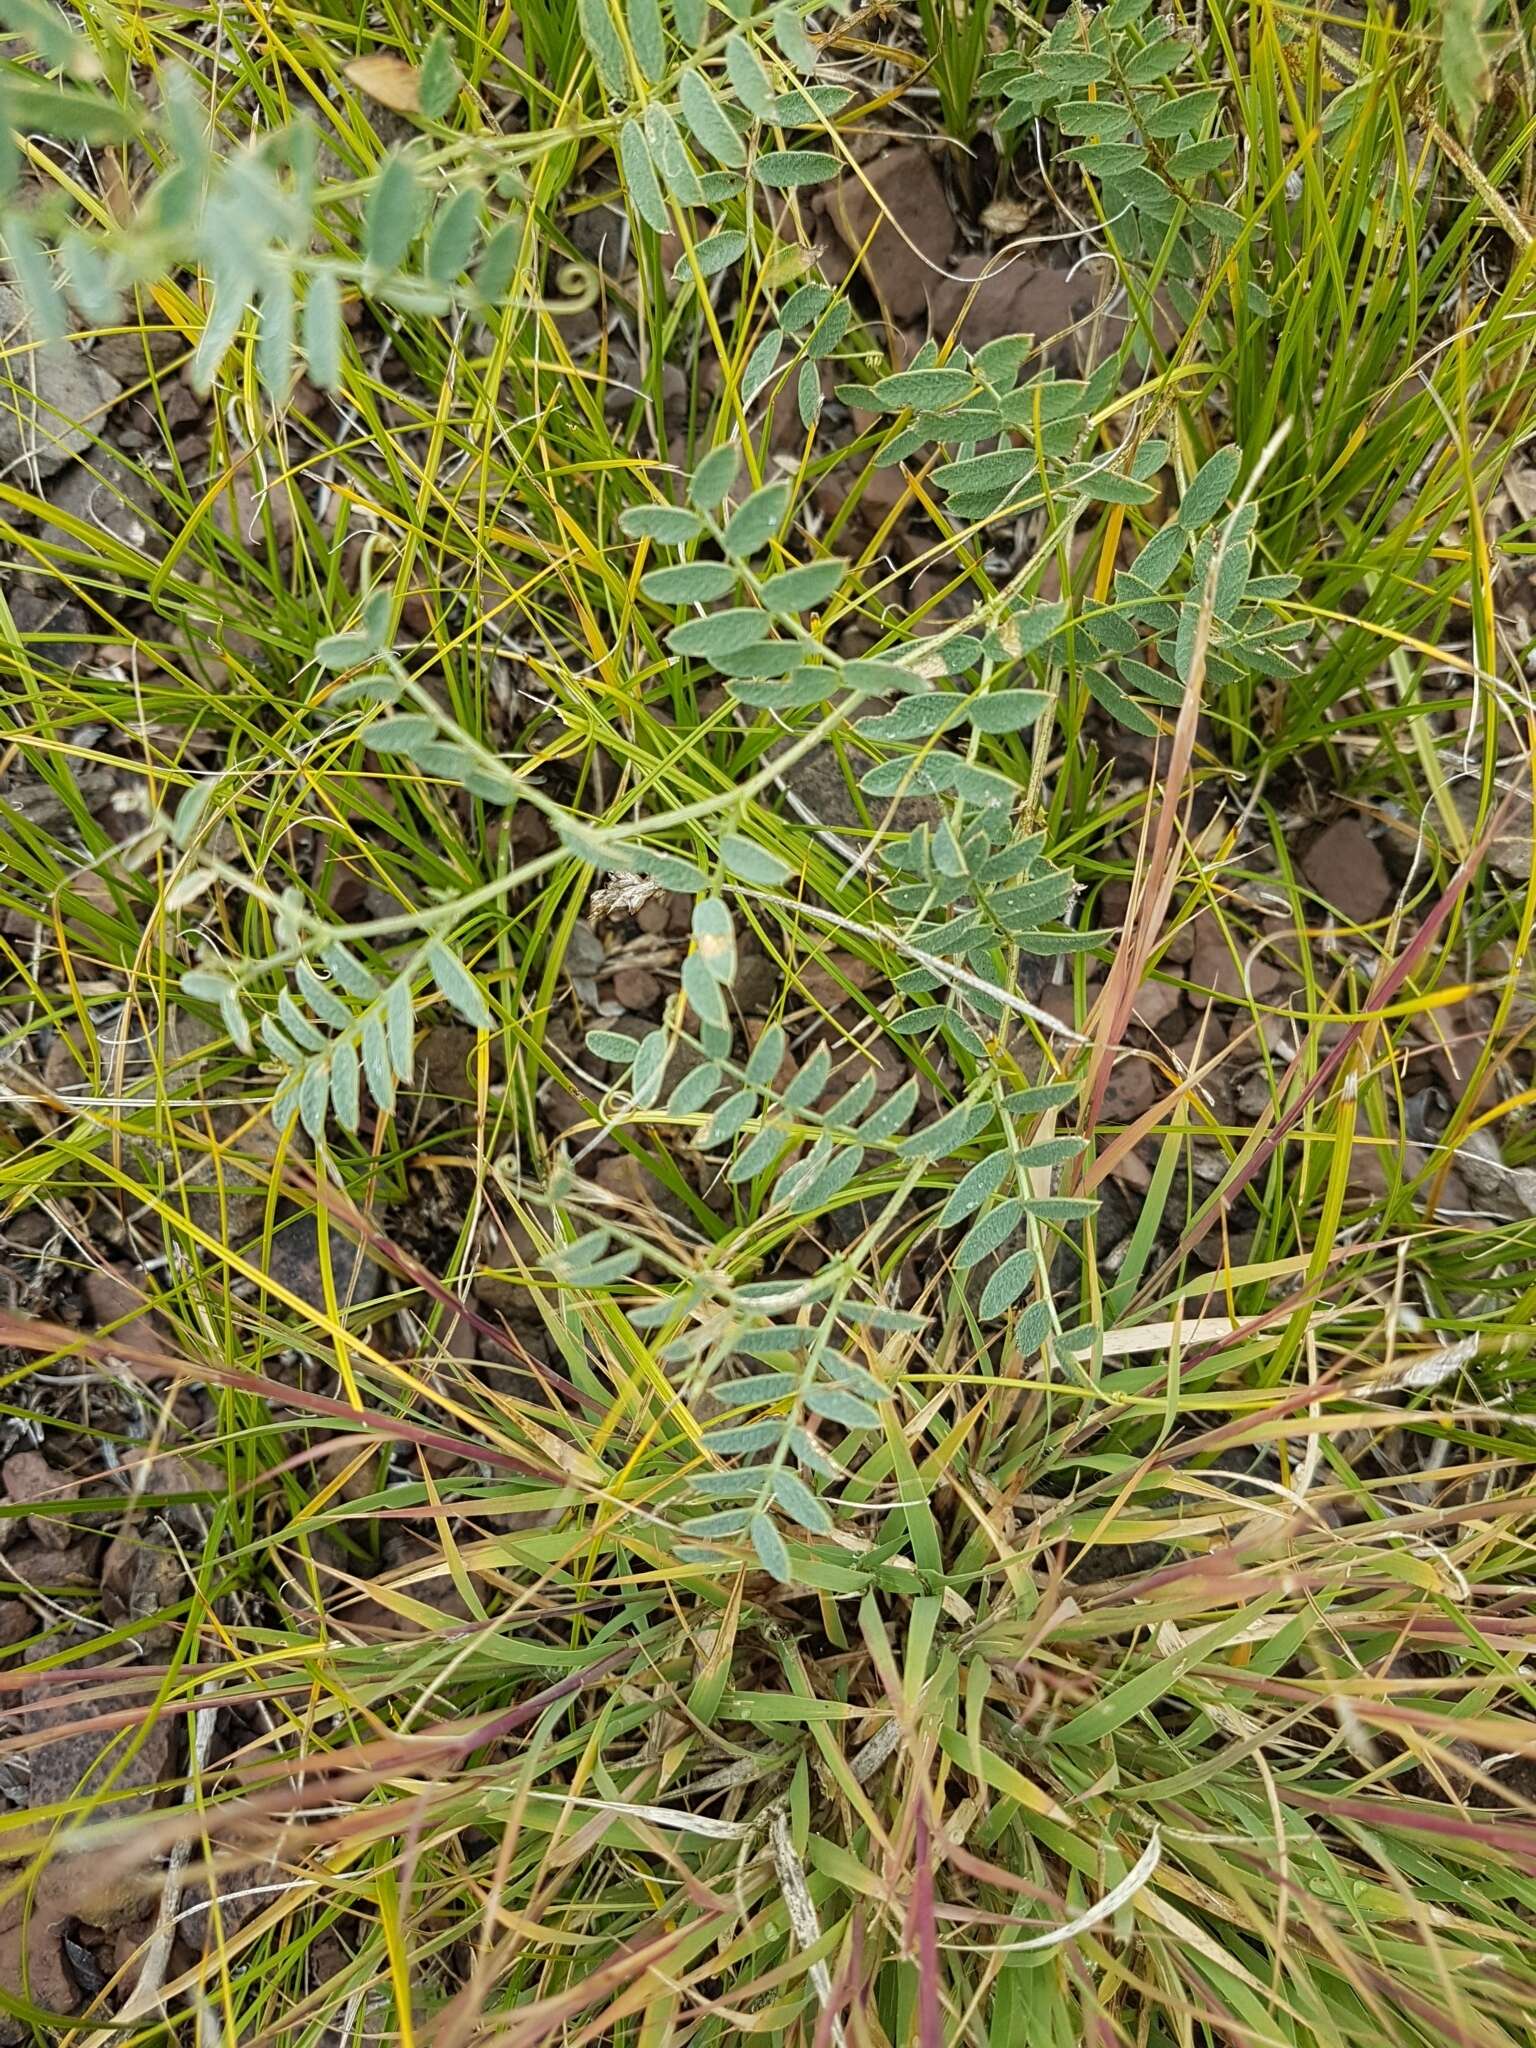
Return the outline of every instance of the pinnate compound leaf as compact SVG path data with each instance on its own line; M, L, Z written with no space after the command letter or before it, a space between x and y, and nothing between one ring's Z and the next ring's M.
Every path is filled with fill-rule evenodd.
M869 1403L843 1388L816 1386L807 1390L804 1397L806 1404L816 1415L850 1429L878 1428L879 1412Z
M772 119L774 96L771 81L747 40L738 30L726 38L725 53L727 74L737 96L748 111L761 120Z
M792 1583L792 1573L788 1551L773 1521L766 1513L758 1512L753 1515L748 1526L749 1537L758 1560L765 1571L782 1585Z
M995 1271L984 1289L979 1307L980 1316L988 1319L1003 1315L1032 1284L1040 1270L1034 1249L1027 1247L1009 1256ZM1050 1326L1049 1305L1037 1302L1020 1320L1020 1332L1031 1331L1043 1310L1045 1330L1032 1345L1026 1343L1024 1334L1019 1339L1020 1350L1038 1348Z
M971 1227L955 1254L956 1270L968 1270L993 1253L1015 1233L1025 1216L1025 1204L1020 1198L1015 1197L988 1211Z
M338 1122L347 1132L356 1133L359 1127L361 1109L358 1053L353 1039L346 1037L337 1040L332 1050L330 1061L330 1085L332 1102Z
M779 1509L808 1531L818 1534L829 1533L833 1526L832 1518L825 1505L797 1475L781 1467L773 1475L771 1484L774 1500Z
M775 190L786 190L827 182L837 176L841 168L840 160L830 152L800 149L768 151L757 159L754 169L759 182Z
M728 553L741 559L748 559L767 546L777 532L790 503L792 487L786 482L776 482L764 486L750 495L731 516L724 529L723 544Z
M310 380L319 389L333 393L340 388L343 338L345 329L339 285L334 275L328 271L316 271L311 275L302 310L300 334L302 351Z
M665 545L680 546L697 539L704 531L703 523L696 514L684 508L661 504L649 504L626 509L620 516L619 523L622 531L631 539L648 539Z
M415 167L402 151L389 154L373 183L365 209L362 247L365 263L376 273L391 273L401 266L418 229L421 191Z
M728 444L711 451L700 460L689 483L688 492L691 503L701 511L710 511L723 502L735 483L740 470L740 452L734 444Z
M997 1191L1008 1173L1010 1162L1006 1152L996 1152L981 1160L967 1172L953 1190L938 1220L940 1227L949 1227L966 1219Z
M478 1030L493 1029L494 1020L479 983L452 951L439 941L428 947L427 963L437 988L450 1005L469 1025Z
M577 0L577 16L582 36L602 85L611 97L623 98L629 95L630 79L623 44L606 0Z
M847 571L847 564L841 560L829 560L789 568L766 579L761 587L761 599L770 611L781 617L819 608L834 596L841 586Z
M654 601L671 605L708 603L726 595L736 586L737 574L728 564L702 561L669 566L648 572L641 579L641 591Z
M667 645L675 654L705 658L734 652L756 642L762 634L763 615L755 610L739 607L726 609L701 618L689 620L668 632Z
M1187 532L1201 528L1217 516L1233 488L1242 465L1242 451L1235 446L1216 450L1192 480L1181 501L1178 512L1178 525Z
M636 59L647 80L654 83L662 77L666 68L665 34L658 0L624 0L626 22Z
M765 1087L773 1081L783 1062L788 1045L787 1035L782 1025L775 1022L765 1028L750 1056L745 1069L745 1079L754 1087Z
M759 886L773 886L788 880L791 870L787 863L741 835L728 833L721 839L720 850L721 858L728 872L739 880Z
M745 166L746 152L742 138L711 87L697 70L690 69L683 72L679 81L679 102L684 119L701 148L719 162L734 169Z
M430 120L439 121L445 119L453 109L459 94L460 76L451 38L444 27L438 26L429 40L421 60L419 83L419 103L421 113Z
M671 221L642 126L636 119L624 122L619 134L619 154L629 198L641 219L660 235L669 231Z
M1442 31L1440 73L1450 109L1461 134L1469 136L1481 106L1488 100L1492 87L1492 70L1482 28L1492 0L1442 0L1441 21Z

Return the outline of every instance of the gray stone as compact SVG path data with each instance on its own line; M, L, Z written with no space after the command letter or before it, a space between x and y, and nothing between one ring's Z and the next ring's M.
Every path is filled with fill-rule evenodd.
M857 834L862 841L872 827L907 832L922 823L935 823L942 814L936 798L906 794L894 800L866 796L858 787L859 778L872 762L859 748L828 741L785 766L780 780L793 810L805 822L826 830ZM872 699L864 709L870 716L890 709L886 700Z
M316 1219L309 1214L275 1229L266 1273L273 1282L320 1313L325 1311L326 1297ZM328 1238L329 1260L337 1305L342 1309L367 1302L382 1293L383 1276L376 1262L358 1245L347 1238L339 1227L331 1227Z
M34 649L36 660L64 669L77 669L91 657L93 649L87 637L93 630L92 624L82 608L63 597L56 589L44 590L17 588L8 596L13 620L24 644ZM37 791L38 801L47 801L46 785Z
M22 480L51 476L94 443L104 412L121 393L122 385L78 348L60 342L48 348L37 343L21 298L7 286L0 286L0 475L20 472Z
M168 540L153 520L154 489L142 473L106 450L95 450L88 461L75 464L63 473L46 494L52 507L76 522L97 528L143 558L158 560L164 556ZM39 529L43 543L80 554L88 545L63 525L49 521Z

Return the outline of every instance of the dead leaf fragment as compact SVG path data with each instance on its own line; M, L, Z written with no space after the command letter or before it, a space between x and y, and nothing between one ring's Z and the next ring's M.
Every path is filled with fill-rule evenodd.
M354 59L344 67L344 77L370 97L392 110L403 113L417 113L420 109L420 72L418 67L401 58L386 54L371 54Z

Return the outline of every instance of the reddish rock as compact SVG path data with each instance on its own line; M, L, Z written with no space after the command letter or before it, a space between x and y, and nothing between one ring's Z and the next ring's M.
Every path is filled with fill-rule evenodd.
M1147 1139L1124 1155L1111 1171L1111 1177L1122 1185L1138 1193L1144 1194L1150 1186L1156 1158L1154 1143Z
M1115 1124L1132 1124L1151 1104L1157 1091L1154 1076L1148 1059L1133 1054L1122 1054L1115 1060L1103 1101L1103 1119Z
M648 969L632 966L619 968L613 975L612 986L615 999L623 1004L626 1010L633 1012L648 1012L661 1000L662 985Z
M23 1451L8 1457L1 1472L7 1501L17 1505L35 1506L41 1511L27 1515L27 1524L34 1537L49 1550L61 1552L70 1548L74 1531L70 1518L57 1511L62 1503L72 1498L76 1490L75 1483L66 1475L50 1467L42 1455L34 1451Z
M1209 1009L1196 1017L1188 1034L1172 1048L1172 1057L1183 1072L1206 1066L1227 1044L1227 1032L1219 1019Z
M447 1102L473 1103L478 1097L474 1066L478 1034L465 1025L445 1023L431 1026L422 1036L418 1046L418 1067L420 1091L423 1095Z
M1073 984L1068 982L1050 984L1034 998L1035 1006L1060 1022L1074 1028L1078 1026L1077 1004ZM1092 999L1091 993L1088 999L1090 1007Z
M803 968L799 976L799 989L805 1000L820 1009L831 1011L849 1002L848 990L867 990L877 978L877 971L867 962L843 950L836 950L820 961L814 962Z
M1350 1194L1375 1200L1384 1198L1396 1178L1397 1148L1389 1141L1384 1144L1368 1136L1355 1138L1351 1148L1347 1187Z
M139 1269L131 1276L106 1265L90 1269L84 1277L83 1289L90 1314L99 1327L113 1326L113 1334L136 1353L165 1351L168 1357L171 1349L162 1322L147 1304L147 1287L139 1285ZM136 1354L135 1369L141 1378L151 1379L160 1376L152 1364Z
M692 1219L689 1205L669 1186L631 1154L622 1153L598 1161L591 1175L597 1184L629 1210L657 1212L676 1224L686 1224Z
M827 200L830 217L851 253L860 257L864 271L888 314L898 321L914 320L925 312L930 287L939 284L955 237L955 224L940 178L927 151L911 143L887 151L862 170L843 177Z
M1072 338L1079 323L1091 315L1098 289L1092 273L1081 270L1071 277L1065 269L1020 257L1013 259L967 255L949 265L950 276L931 278L927 295L932 331L942 338L956 332L972 350L1007 335L1030 334L1048 352L1059 344L1076 362L1079 353Z
M744 1015L764 1015L776 1008L784 987L782 971L774 960L751 939L738 942L738 969L731 993L738 1008Z
M1311 845L1301 862L1302 872L1313 888L1340 917L1355 926L1374 922L1386 912L1394 891L1382 856L1368 835L1362 819L1346 817L1328 828Z
M1232 998L1252 997L1261 1001L1275 992L1282 979L1280 970L1248 941L1236 927L1224 927L1212 912L1204 911L1195 919L1193 950L1189 966L1189 978L1196 986Z
M1156 1031L1178 1010L1182 1001L1181 992L1165 983L1148 980L1138 990L1132 1004L1132 1019L1148 1031Z

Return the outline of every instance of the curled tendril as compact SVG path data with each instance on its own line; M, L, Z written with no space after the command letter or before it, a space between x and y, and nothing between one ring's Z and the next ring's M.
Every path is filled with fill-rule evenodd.
M555 290L560 296L511 297L505 302L523 311L548 315L557 319L572 317L589 309L596 303L599 287L597 271L574 261L567 261L558 267L554 275Z

